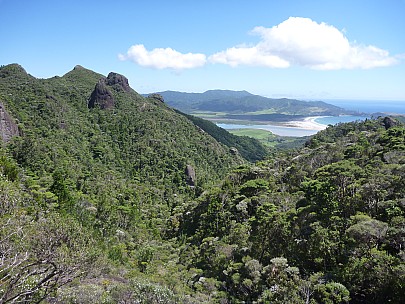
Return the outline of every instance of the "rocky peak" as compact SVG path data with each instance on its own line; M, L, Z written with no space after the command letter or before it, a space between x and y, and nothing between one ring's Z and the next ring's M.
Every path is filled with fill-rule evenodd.
M99 107L102 109L106 109L113 108L115 105L115 100L111 92L108 88L106 84L106 80L104 79L100 79L102 80L99 80L94 89L91 95L88 103L88 107L91 108Z
M124 76L120 74L112 72L110 72L107 77L106 82L106 84L112 86L119 87L123 90L127 92L129 92L130 91L130 87L128 81L128 79Z
M73 70L84 70L85 68L84 67L80 65L76 65Z

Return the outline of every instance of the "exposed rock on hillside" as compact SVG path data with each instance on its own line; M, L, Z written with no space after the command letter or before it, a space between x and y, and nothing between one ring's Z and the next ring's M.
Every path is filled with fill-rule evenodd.
M112 72L110 72L107 77L106 82L107 85L112 86L118 87L127 92L129 92L131 88L130 87L128 81L128 79L124 76L120 74Z
M152 98L157 100L161 102L164 102L164 97L160 94L154 93L149 95L148 94L148 98Z
M195 186L196 176L195 170L192 165L187 165L185 170L186 178L186 182L189 186L193 187Z
M99 107L103 109L107 109L112 108L115 106L115 100L111 92L106 85L105 80L106 79L100 79L96 85L94 90L91 95L88 103L88 107L90 108Z
M18 128L16 124L12 118L8 113L4 107L4 106L0 101L0 133L1 139L3 142L7 142L14 136L18 135Z
M110 72L107 77L108 78L103 78L99 80L94 89L90 97L88 104L89 108L99 107L102 109L109 109L114 107L116 103L110 88L112 88L118 91L123 90L121 91L129 92L131 89L129 85L128 80L125 76L118 74L119 73Z
M230 148L230 150L231 154L236 155L238 154L238 150L235 148L234 147Z
M388 129L397 125L397 122L393 119L390 117L385 117L383 120L383 122L385 129Z
M84 67L80 65L76 65L73 70L84 70L85 68Z

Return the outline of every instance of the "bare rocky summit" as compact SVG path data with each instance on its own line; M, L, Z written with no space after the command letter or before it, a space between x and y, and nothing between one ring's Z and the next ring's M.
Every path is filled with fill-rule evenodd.
M88 107L91 108L99 107L103 109L107 109L112 108L115 106L115 100L111 92L107 86L105 80L106 79L102 79L100 80L99 80L94 89L91 95L88 103Z
M115 88L120 88L125 91L128 92L129 92L131 88L130 88L128 80L126 77L120 74L112 72L111 71L108 75L106 80L105 81L107 85L117 87Z
M96 85L90 97L88 104L89 108L99 107L102 109L109 109L115 107L116 102L110 89L114 89L116 91L121 91L130 92L131 89L129 85L128 79L124 76L118 73L110 72L106 78L104 77L99 80Z

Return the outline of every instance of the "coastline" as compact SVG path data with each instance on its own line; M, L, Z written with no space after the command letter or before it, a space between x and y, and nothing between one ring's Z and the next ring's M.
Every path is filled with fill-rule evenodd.
M307 117L303 120L295 121L290 121L283 124L284 126L289 127L298 128L308 130L312 130L319 131L323 130L327 128L327 125L321 124L315 121L317 120L315 119L327 117L329 116L313 116L311 117Z
M327 128L329 124L335 125L334 124L353 121L365 118L365 117L350 116L352 115L333 117L335 116L314 116L306 117L300 120L296 120L280 122L262 121L263 122L256 121L253 123L250 121L233 121L229 120L225 123L215 123L219 126L227 130L238 129L260 129L272 132L274 134L282 136L289 136L298 137L314 135L318 132ZM324 118L325 123L320 123L315 120Z
M231 122L225 123L216 123L218 126L227 130L238 129L259 129L267 131L279 136L296 137L310 136L315 134L319 131L326 129L328 125L321 124L314 121L318 118L325 117L329 116L313 116L311 117L307 117L302 120L291 121L281 122L268 122L261 124L243 124L243 122L240 122L237 124Z

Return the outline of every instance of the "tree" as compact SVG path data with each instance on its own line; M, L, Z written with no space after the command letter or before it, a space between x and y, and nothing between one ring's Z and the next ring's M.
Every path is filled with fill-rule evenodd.
M298 268L289 266L286 258L278 257L271 260L269 265L263 268L263 274L267 287L269 288L264 291L259 299L259 303L304 303L299 286L301 285L302 281L300 277Z
M0 230L0 303L39 303L60 287L85 274L94 261L96 251L94 250L91 236L84 232L82 227L73 220L56 215L53 215L33 223L28 222L22 217L14 217L2 222Z
M52 178L53 176L53 183L50 188L50 191L56 195L58 199L59 207L61 210L65 210L65 211L70 209L72 201L72 198L70 192L66 183L66 175L62 173L62 170L58 170L53 173Z

